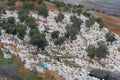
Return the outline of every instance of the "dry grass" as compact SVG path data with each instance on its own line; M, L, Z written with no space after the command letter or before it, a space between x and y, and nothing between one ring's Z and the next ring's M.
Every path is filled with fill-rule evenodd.
M54 11L58 11L57 7L53 4L48 2L45 2L45 4L49 11L54 12Z
M91 14L96 16L97 17L102 18L105 22L105 27L109 29L111 31L119 35L120 35L120 18L119 18L112 16L107 15L102 13L94 12L95 11L91 12Z
M7 7L7 0L2 1L4 0L0 0L0 6L5 7Z
M25 69L24 66L25 62L22 62L20 58L18 56L12 55L12 56L14 60L13 65L15 65L18 69L19 76L23 76L21 77L28 75L34 76L37 77L42 77L43 79L41 80L63 80L65 79L59 76L57 71L49 71L46 67L45 69L45 73L40 73L36 71L30 71L29 69ZM13 47L14 49L18 49L13 45L11 44L7 44L0 42L0 48L1 48L5 45L3 44Z
M58 71L49 71L46 67L46 71L44 75L45 75L43 79L44 80L66 80L63 78L58 75Z
M80 36L86 46L87 46L87 42L88 42L86 38L80 33Z

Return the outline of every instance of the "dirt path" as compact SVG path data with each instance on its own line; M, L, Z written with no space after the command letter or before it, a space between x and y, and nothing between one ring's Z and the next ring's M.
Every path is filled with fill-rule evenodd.
M79 33L81 38L84 42L84 43L87 47L87 42L88 42L86 38L80 33L82 32Z

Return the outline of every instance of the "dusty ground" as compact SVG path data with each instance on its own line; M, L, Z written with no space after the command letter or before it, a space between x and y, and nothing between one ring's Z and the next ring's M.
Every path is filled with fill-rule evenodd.
M55 5L51 3L47 2L45 2L45 4L49 11L53 12L58 10L56 6L55 8Z
M59 76L57 71L49 71L49 70L45 68L44 71L45 69L45 73L43 74L39 73L35 71L30 71L29 69L25 69L24 66L24 62L22 62L20 58L18 57L20 56L16 56L12 55L14 59L14 64L17 68L18 66L18 72L21 74L25 73L31 75L36 76L40 76L44 79L42 80L66 80L60 76ZM7 44L0 42L0 48L1 48L5 45L9 45L11 47L15 50L18 50L15 46L11 44Z
M83 40L85 45L87 46L88 45L87 42L88 42L86 38L80 33L80 36L82 40Z
M109 29L111 31L119 35L120 35L120 18L115 17L111 16L101 13L95 12L91 12L91 14L96 16L97 17L102 18L105 22L105 27Z

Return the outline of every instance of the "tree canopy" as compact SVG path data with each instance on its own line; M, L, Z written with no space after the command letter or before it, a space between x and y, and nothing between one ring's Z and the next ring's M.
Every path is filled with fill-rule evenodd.
M66 30L65 37L71 39L71 40L75 40L77 38L76 35L80 30L82 28L80 27L82 23L82 20L78 18L76 18L78 17L74 15L70 17L70 19L72 23L71 25L67 24L66 26Z
M86 21L86 27L89 28L93 25L94 25L94 24L96 20L93 16L89 18L90 19Z
M37 27L38 23L37 25L35 18L30 16L31 17L29 17L25 20L25 24L31 28L32 28L32 29Z
M54 42L55 45L60 45L64 43L65 39L64 37L61 37L57 38Z
M34 9L34 5L35 6L33 3L23 2L23 9Z
M96 47L93 45L89 45L86 51L88 52L88 56L91 58L97 58L101 59L102 58L106 58L109 53L107 47L107 46L102 43L101 42L98 46L100 47Z
M38 4L42 4L43 2L43 0L37 0Z
M38 15L40 15L46 18L49 14L48 15L48 10L46 6L43 4L41 4L38 9Z
M56 22L59 23L57 22L62 22L63 18L64 20L64 15L61 13L59 13L57 17L55 17Z
M20 14L18 14L18 17L21 22L23 22L30 16L28 14L24 13Z
M59 37L59 33L61 32L57 31L53 31L51 34L51 36L54 40L54 38L58 38Z
M39 34L37 35L32 36L30 40L30 44L37 46L37 47L42 49L43 51L47 45L47 41L45 37L44 38L43 34Z
M116 40L115 36L114 38L115 35L113 33L109 32L108 34L107 32L105 36L108 42L112 42Z

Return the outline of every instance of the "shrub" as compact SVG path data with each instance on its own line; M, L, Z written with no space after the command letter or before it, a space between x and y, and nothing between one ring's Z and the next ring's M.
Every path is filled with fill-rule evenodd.
M100 25L99 28L102 29L104 25L104 20L103 22L102 18L96 18L96 20L99 24Z
M115 38L113 33L109 32L108 34L107 32L105 36L108 42L112 42L116 40L116 38Z
M43 0L37 0L38 4L44 3L43 2Z
M65 7L65 3L64 2L54 1L52 2L56 5L55 6L59 8L60 7Z
M83 12L83 13L86 17L90 17L91 15L91 14L87 12Z
M94 25L95 21L95 18L93 16L89 18L90 19L86 21L86 27L89 28L93 25Z
M51 36L54 40L54 38L58 38L59 37L59 33L61 32L57 31L53 31L51 34Z
M46 6L43 4L39 6L38 11L38 15L40 15L46 18L49 14L48 15L48 10Z
M57 17L55 17L56 22L59 23L57 22L62 22L63 18L64 20L64 15L61 13L59 13Z
M102 43L101 43L97 49L96 47L92 45L88 46L87 50L86 51L88 52L88 56L91 58L96 58L94 57L101 59L102 58L106 58L109 53L107 47L107 46Z
M56 39L54 43L56 45L60 45L64 43L65 39L64 37L60 37Z
M34 6L36 6L32 3L24 2L23 4L23 8L26 9L34 9Z
M34 45L38 47L38 50L40 47L43 51L47 45L48 44L46 39L43 33L39 33L41 34L37 34L31 37L30 42L30 44Z

